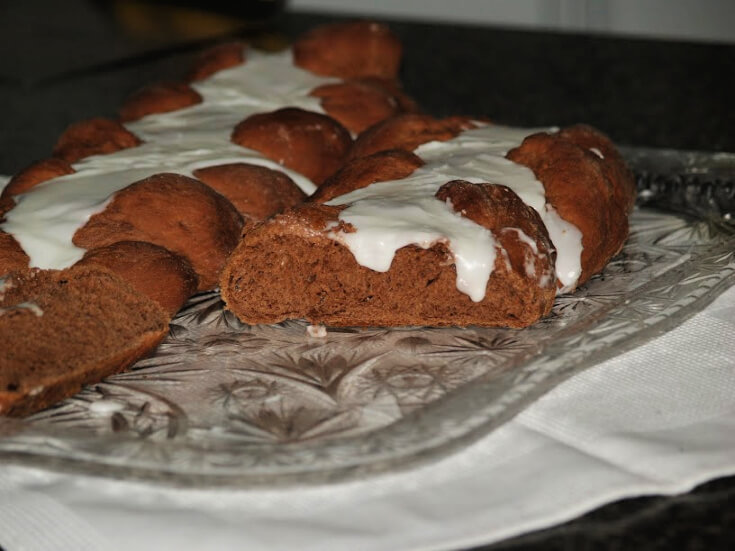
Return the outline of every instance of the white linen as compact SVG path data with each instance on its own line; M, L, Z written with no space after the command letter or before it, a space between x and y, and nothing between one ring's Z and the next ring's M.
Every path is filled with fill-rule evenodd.
M451 549L487 543L568 520L607 502L630 496L684 492L711 478L735 472L735 290L733 286L704 311L672 331L639 348L594 367L566 381L502 427L463 450L434 463L418 468L346 483L275 490L188 490L51 472L19 466L0 465L0 545L7 551L114 549L139 550L177 549L318 550Z

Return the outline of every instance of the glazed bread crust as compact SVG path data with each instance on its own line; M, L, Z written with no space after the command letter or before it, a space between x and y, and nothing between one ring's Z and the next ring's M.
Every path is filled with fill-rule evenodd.
M325 181L309 198L313 202L323 203L354 190L363 188L373 183L405 178L425 163L414 154L407 151L397 149L383 151L364 157L357 158L347 162L341 169Z
M245 163L233 163L222 165L218 165L195 170L193 175L201 181L228 199L244 218L251 221L259 221L304 201L306 194L284 173L264 167Z
M198 56L188 74L187 80L191 82L201 81L222 70L237 66L246 62L245 48L245 44L238 41L220 44L208 49L203 52Z
M140 145L141 140L117 121L98 117L72 124L62 133L53 149L53 155L69 163L73 163L89 156L107 154Z
M191 263L199 278L198 290L211 289L216 285L220 271L231 251L237 244L242 226L242 217L227 199L199 181L181 175L164 173L155 175L130 185L116 194L107 207L101 212L92 216L87 223L76 232L73 239L74 244L85 249L93 249L121 241L143 241L159 245L183 256Z
M323 85L312 90L311 95L321 99L321 106L325 112L343 125L352 133L359 134L369 127L403 111L401 104L398 98L387 89L378 79L355 79L336 83ZM355 108L356 104L361 105L360 109Z
M1 197L7 197L24 193L39 184L51 179L61 176L74 173L75 171L71 165L62 159L52 157L31 164L14 175L2 191Z
M470 118L458 116L437 119L429 115L414 113L405 113L382 121L372 126L359 135L350 151L349 158L353 159L392 149L400 149L412 152L420 145L433 141L446 141L456 137L463 131L477 127Z
M202 97L192 87L185 83L175 82L162 82L147 86L131 94L123 103L119 111L119 117L122 122L132 122L151 114L171 112L203 102Z
M258 151L270 159L302 174L318 185L342 166L352 144L352 139L349 133L344 127L331 117L297 108L285 108L271 112L252 115L238 124L232 132L232 142L244 147Z

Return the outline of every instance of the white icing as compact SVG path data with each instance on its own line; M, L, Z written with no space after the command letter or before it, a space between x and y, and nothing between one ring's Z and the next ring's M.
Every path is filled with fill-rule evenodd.
M377 271L387 271L398 248L411 244L426 248L440 241L446 242L454 256L457 273L457 288L476 302L484 298L487 282L495 263L496 247L494 238L487 229L452 211L451 207L436 199L434 195L443 184L457 179L475 183L493 183L507 186L527 204L538 212L546 226L557 253L556 273L565 288L572 288L580 275L581 234L577 228L562 219L546 202L544 188L530 169L504 158L508 151L520 145L525 137L536 132L553 131L557 129L522 129L488 125L463 132L451 141L425 143L413 151L426 163L407 178L375 183L328 201L332 205L348 205L340 214L340 219L354 227L355 232L341 232L334 229L329 235L349 247L359 264ZM542 278L549 283L545 273Z
M323 113L318 99L308 95L313 88L336 80L314 75L293 65L290 51L272 55L248 50L246 63L217 73L206 80L192 85L203 98L202 103L173 112L151 115L125 126L144 141L142 145L110 154L89 157L73 165L76 173L50 180L15 198L17 204L6 216L7 221L0 226L5 231L12 234L29 257L31 266L48 269L60 269L72 265L82 257L85 251L72 244L74 233L87 222L92 215L103 210L116 192L132 183L157 173L170 172L192 177L195 169L223 164L240 162L260 165L286 173L308 195L316 189L311 181L254 151L231 143L230 136L234 127L250 115L292 106Z
M501 232L515 232L519 240L523 243L531 250L532 254L526 253L524 259L524 268L528 277L536 277L536 272L534 256L539 256L537 243L520 229L513 227L510 227L501 229Z
M27 301L8 307L4 308L0 308L0 315L13 310L27 310L34 314L37 317L42 317L44 313L43 309L36 303L31 301Z
M599 149L594 147L590 147L589 150L596 155L601 159L604 159L604 155L602 153Z
M27 301L16 305L16 308L21 308L29 310L37 317L42 317L44 313L43 309L36 303L32 301Z
M341 212L340 218L356 227L359 231L336 234L339 240L350 248L359 264L381 272L388 271L396 251L400 248L412 244L427 248L440 241L448 241L453 254L457 272L457 287L474 301L481 302L485 293L485 285L495 263L495 243L490 231L455 212L450 205L430 196L412 197L410 201L397 201L394 197L369 197L358 201L356 209ZM397 181L391 192L404 186L411 187L411 181Z
M538 247L536 241L523 232L521 229L513 227L509 227L502 230L504 232L512 231L517 234L518 239L526 245L532 250L534 255L538 255Z
M505 266L508 271L512 270L512 267L509 256L506 249L502 247L499 247L500 252L504 262Z
M577 227L561 218L552 206L547 204L541 216L557 253L555 268L557 278L562 284L561 293L568 292L575 287L581 273L582 234Z

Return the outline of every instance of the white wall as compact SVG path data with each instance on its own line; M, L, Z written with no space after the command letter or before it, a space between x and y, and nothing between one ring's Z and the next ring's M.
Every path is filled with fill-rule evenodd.
M384 16L388 17L522 27L598 32L638 36L735 43L735 0L290 0L290 8L296 10Z

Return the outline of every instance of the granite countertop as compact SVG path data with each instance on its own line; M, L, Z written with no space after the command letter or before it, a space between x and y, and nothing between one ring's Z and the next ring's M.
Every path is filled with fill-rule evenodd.
M730 106L735 74L735 46L647 40L395 21L390 24L405 46L403 85L429 113L437 115L462 114L487 116L498 122L526 126L560 125L585 122L604 130L620 145L735 152L735 110ZM112 116L124 97L145 83L181 75L196 50L224 35L247 35L274 46L314 25L334 18L321 15L285 13L257 24L241 23L223 15L207 20L205 32L193 32L185 26L174 28L163 19L142 26L136 18L119 11L120 2L71 0L62 4L46 0L35 0L23 3L5 3L0 10L0 78L3 130L0 134L0 174L10 174L33 161L48 156L58 135L69 123L93 116ZM482 549L722 549L735 547L735 476L708 482L693 492L680 496L631 499L611 504L564 525L492 545Z

